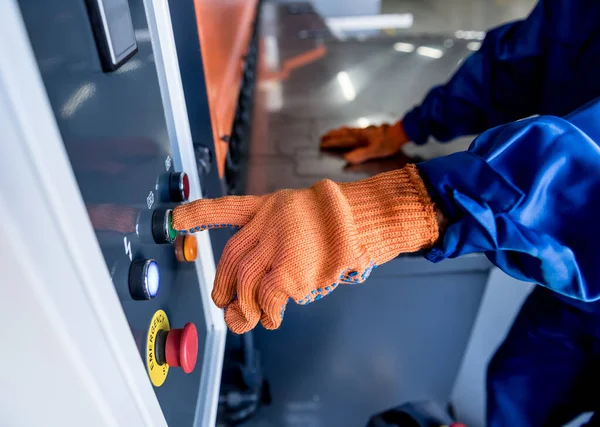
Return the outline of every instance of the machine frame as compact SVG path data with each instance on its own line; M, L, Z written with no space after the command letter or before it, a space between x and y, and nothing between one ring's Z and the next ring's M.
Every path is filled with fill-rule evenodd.
M16 351L4 351L0 360L7 368L0 373L3 399L0 412L7 425L92 425L162 426L166 423L142 362L88 216L58 129L16 0L0 1L0 125L3 135L0 169L0 265L3 296L0 300L0 318L4 324L0 337ZM167 0L144 0L174 163L189 174L191 200L202 197L195 160ZM215 425L226 328L221 310L212 304L210 294L215 272L214 259L208 233L199 233L198 238L199 257L195 265L202 295L207 333L195 422L196 426Z

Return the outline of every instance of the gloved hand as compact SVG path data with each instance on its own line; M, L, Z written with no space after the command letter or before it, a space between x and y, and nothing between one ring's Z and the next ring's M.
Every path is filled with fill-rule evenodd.
M388 157L398 153L401 147L410 141L404 130L401 120L393 125L370 126L366 128L354 128L344 127L332 130L322 136L320 145L322 149L352 149L350 152L346 153L344 157L347 162L351 164L359 164L371 159Z
M226 246L217 269L212 296L216 305L225 309L225 319L230 329L237 334L252 330L260 319L266 329L277 329L281 323L286 305L290 299L302 305L315 301L330 293L339 285L360 283L367 279L373 269L404 252L413 252L433 245L438 237L438 222L433 204L415 166L409 165L402 169L382 174L354 183L340 183L324 180L307 189L278 191L264 196L231 196L211 200L205 199L176 207L173 212L173 226L176 230L194 232L212 228L238 226L242 229L232 237Z

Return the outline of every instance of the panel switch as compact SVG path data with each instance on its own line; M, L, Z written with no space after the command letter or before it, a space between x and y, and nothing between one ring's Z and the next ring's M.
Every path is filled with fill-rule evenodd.
M157 296L160 285L160 274L158 264L153 259L137 259L131 262L129 273L129 288L131 296L136 300L151 300Z
M159 365L167 364L170 367L181 367L184 372L188 374L194 370L196 364L198 353L198 335L196 327L193 323L189 322L181 329L162 330L158 332L156 339L156 360Z
M176 202L180 202L187 201L189 197L190 189L189 178L185 172L175 172L170 174L169 179L169 193L171 201Z
M173 242L177 236L177 232L172 227L172 210L161 208L155 210L152 215L152 234L155 242L160 244Z
M196 260L198 252L196 236L191 234L185 235L179 235L175 240L174 245L175 255L177 260L181 262L192 262Z

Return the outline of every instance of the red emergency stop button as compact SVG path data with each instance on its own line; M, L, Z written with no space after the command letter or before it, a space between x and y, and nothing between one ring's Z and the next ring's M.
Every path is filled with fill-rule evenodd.
M189 374L194 370L197 359L198 351L198 335L196 327L193 323L189 322L181 329L171 329L166 338L165 350L166 362L171 367L181 366L184 372Z

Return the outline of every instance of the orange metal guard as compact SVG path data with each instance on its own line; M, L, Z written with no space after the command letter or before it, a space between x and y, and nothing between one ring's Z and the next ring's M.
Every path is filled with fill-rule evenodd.
M219 176L223 177L228 146L222 138L230 134L235 114L242 77L243 65L243 57L247 50L252 32L252 26L255 16L257 4L257 0L195 0L195 8L199 38L205 74L215 150L215 154L218 166Z

